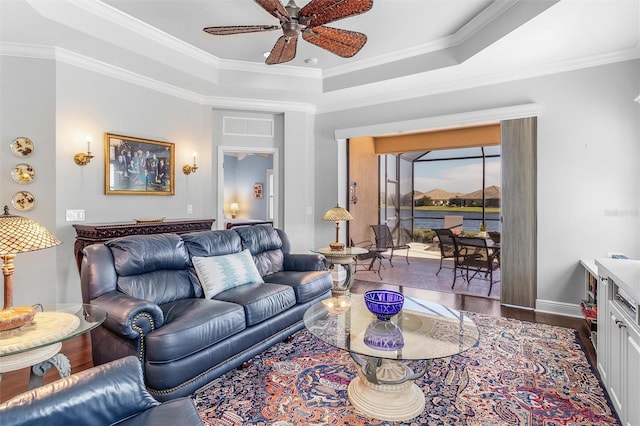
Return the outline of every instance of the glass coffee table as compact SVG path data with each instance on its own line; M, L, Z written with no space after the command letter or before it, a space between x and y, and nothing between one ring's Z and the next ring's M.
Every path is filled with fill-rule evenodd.
M351 356L360 366L358 374L348 385L348 397L352 404L364 414L382 420L400 421L412 419L424 411L425 403L424 392L413 382L425 374L430 360L459 354L476 345L479 337L478 328L470 318L455 310L441 305L405 295L403 310L389 321L380 321L367 309L362 294L352 294L348 296L333 297L313 305L304 314L304 326L317 338L332 346L349 352ZM419 367L415 372L408 364Z
M72 304L45 305L41 310L36 312L33 322L19 328L0 332L0 381L3 373L31 366L29 389L42 385L45 373L54 366L62 377L69 376L71 368L69 361L64 354L60 353L62 342L87 332L100 325L107 317L106 311L93 305L76 303Z

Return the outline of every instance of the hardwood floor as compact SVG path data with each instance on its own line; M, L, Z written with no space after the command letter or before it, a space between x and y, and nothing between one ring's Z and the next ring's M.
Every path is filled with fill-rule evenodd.
M90 333L85 333L63 343L61 352L67 356L72 366L72 374L84 370L93 366L91 354L91 348ZM19 370L3 373L0 383L0 402L3 402L27 390L30 374L30 368L25 368ZM44 379L44 383L50 383L60 378L56 369L53 368L46 373Z
M414 288L392 284L376 283L376 288L385 288L399 290L409 295L421 298L445 305L458 310L474 312L495 316L499 316L532 322L573 328L577 330L590 361L596 372L596 354L590 339L590 331L586 323L583 319L543 313L510 307L501 306L499 301L483 297L479 297L461 294L447 293ZM73 373L92 367L90 334L86 333L63 343L62 351L70 360ZM29 368L16 371L4 373L0 382L0 403L26 390L29 379ZM371 288L372 283L356 280L352 288L353 293L363 293ZM59 378L57 370L51 369L45 376L44 383L49 383ZM399 269L395 269L395 275L403 272Z

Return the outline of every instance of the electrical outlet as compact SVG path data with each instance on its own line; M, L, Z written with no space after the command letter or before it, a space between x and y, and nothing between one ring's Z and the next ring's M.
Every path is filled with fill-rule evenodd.
M69 222L80 222L85 220L85 212L82 208L78 210L66 210L66 221Z
M187 215L192 215L193 213L193 206L192 204L188 204L187 207Z

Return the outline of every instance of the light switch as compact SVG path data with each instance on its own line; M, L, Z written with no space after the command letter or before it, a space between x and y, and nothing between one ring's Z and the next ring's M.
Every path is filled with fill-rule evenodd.
M69 222L75 222L84 221L85 219L85 211L82 209L78 210L66 210L66 221Z

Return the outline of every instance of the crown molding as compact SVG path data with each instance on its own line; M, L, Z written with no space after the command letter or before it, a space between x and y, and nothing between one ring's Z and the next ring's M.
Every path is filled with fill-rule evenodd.
M380 84L377 88L367 87L368 96L350 96L348 101L328 102L322 106L309 103L302 103L243 98L207 96L177 87L64 49L48 46L0 42L0 55L58 61L183 99L203 105L222 108L248 109L264 111L301 111L313 114L327 113L416 98L437 94L509 82L529 78L637 59L640 57L637 47L615 52L584 58L580 58L517 70L506 70L502 72L473 77L437 84L409 84L410 89L395 91L388 90L388 85ZM419 75L406 78L411 80L424 78ZM640 95L634 100L640 103Z
M292 111L300 111L315 114L315 106L308 103L284 102L268 100L207 96L156 80L148 77L62 48L56 47L0 42L0 55L25 58L51 60L70 65L152 90L199 104L220 108L283 112Z
M489 25L494 20L516 4L521 0L504 0L502 1L495 1L475 16L461 28L457 32L452 35L451 46L456 46L461 44L472 37L482 29Z
M37 45L29 45L18 43L4 42L0 42L0 55L6 56L21 57L37 59L55 60L55 48L51 46Z
M149 89L183 99L199 104L203 104L203 96L197 93L169 84L151 78L101 61L78 54L62 48L55 48L57 61L123 81Z
M252 62L221 59L219 68L230 71L235 71L248 72L281 76L298 77L316 79L322 79L323 75L322 70L315 68L307 68L288 65L273 65L259 64Z
M538 116L541 108L535 103L526 104L510 106L498 108L423 118L419 119L377 124L351 128L339 129L334 132L334 137L338 140L364 136L397 134L402 132L423 131L426 129L433 130L441 128L448 128L473 124L493 123L505 120Z
M370 87L366 88L370 96L351 96L348 101L328 103L317 108L317 113L327 113L385 103L401 101L409 99L497 84L564 72L593 67L631 60L638 59L640 55L636 47L628 49L584 58L577 58L559 62L514 70L507 70L496 73L482 75L436 84L405 84L409 89L383 93ZM420 81L421 75L406 77L407 81Z
M255 99L210 96L204 98L203 104L214 108L227 109L239 109L274 113L285 112L303 112L311 114L315 114L316 108L313 104Z
M202 105L207 105L215 107L257 110L264 111L302 111L314 113L316 108L310 104L289 102L267 101L256 99L252 99L225 97L209 97L162 82L118 67L56 47L56 59L61 62L114 78Z
M97 19L104 20L129 31L131 31L163 48L168 48L193 59L215 67L220 66L220 59L213 55L170 35L163 31L125 13L101 1L73 0L58 0L58 2L64 2L92 15ZM71 18L59 16L56 12L61 13L59 5L51 4L50 0L26 0L37 10L45 16L50 17L56 16L58 22L62 22L80 31L85 32L83 28L76 26Z

